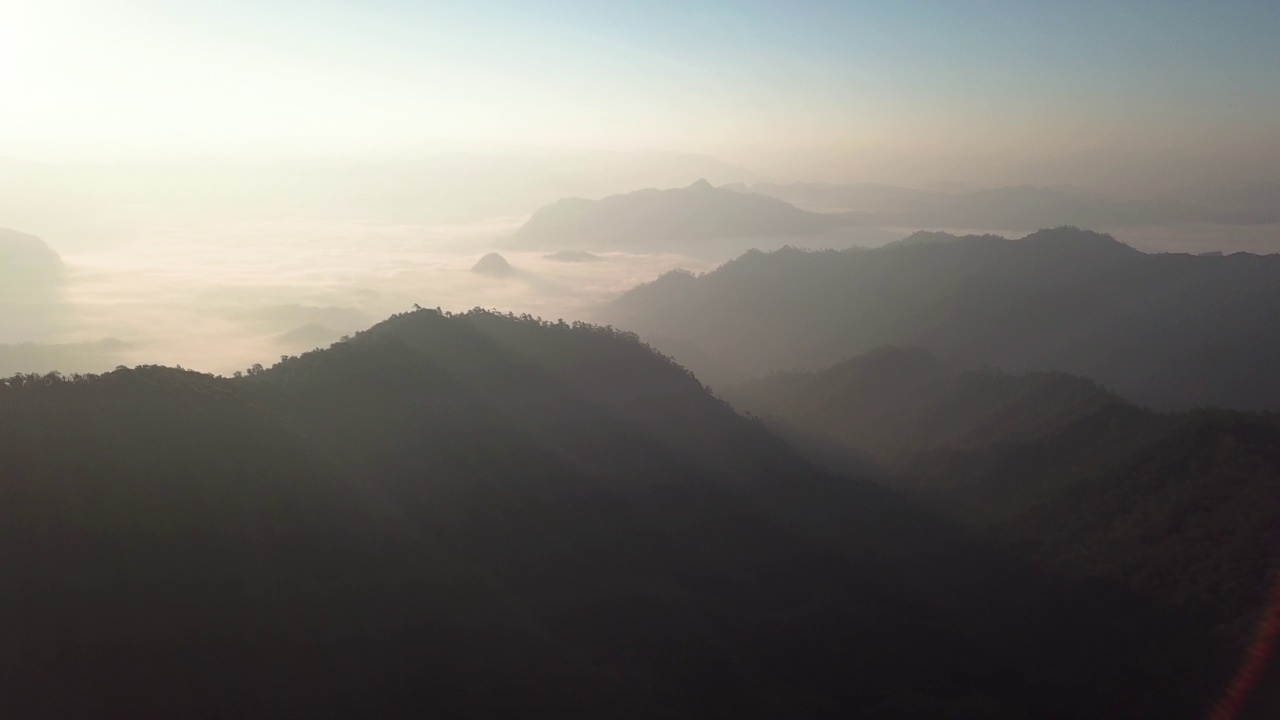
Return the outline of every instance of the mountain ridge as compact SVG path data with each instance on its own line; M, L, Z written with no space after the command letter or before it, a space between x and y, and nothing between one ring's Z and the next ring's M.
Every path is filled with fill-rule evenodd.
M683 368L623 331L479 311L459 315L420 310L391 318L343 342L228 379L154 366L87 377L17 376L0 384L0 565L9 581L0 595L5 642L23 662L4 669L5 708L84 709L120 716L191 710L236 716L288 706L324 718L364 711L401 716L427 708L468 715L531 709L588 716L620 708L639 714L780 716L868 708L884 717L913 718L910 709L976 719L1021 712L1048 697L1062 698L1054 717L1129 716L1113 707L1179 707L1210 681L1199 661L1161 670L1148 655L1209 642L1194 625L1120 594L1066 583L1009 560L881 487L819 471L758 422L740 416Z
M1261 183L1238 186L1192 188L1156 197L1137 199L1119 199L1065 186L1024 184L958 191L943 191L870 183L797 183L784 184L760 183L749 185L738 183L727 187L743 192L754 192L779 198L806 209L842 214L857 223L890 227L955 228L1014 231L1061 225L1087 225L1113 229L1141 226L1174 226L1191 223L1231 226L1265 224L1280 221L1274 209L1275 186Z
M935 241L843 250L749 252L699 277L666 275L659 284L638 286L595 313L598 320L641 333L684 355L698 374L716 386L786 368L817 369L883 345L918 345L962 366L989 365L1012 371L1055 370L1088 376L1143 405L1173 409L1207 404L1244 409L1280 408L1280 383L1268 369L1280 363L1280 301L1270 289L1280 285L1280 255L1239 254L1223 257L1143 253L1105 234L1059 227L1012 240L991 236L928 236Z
M843 224L839 217L803 211L781 200L757 194L745 194L714 187L704 179L683 188L661 189L649 188L596 200L565 198L537 210L506 244L513 247L596 249L633 249L705 242L710 240L765 236L809 236L829 231Z

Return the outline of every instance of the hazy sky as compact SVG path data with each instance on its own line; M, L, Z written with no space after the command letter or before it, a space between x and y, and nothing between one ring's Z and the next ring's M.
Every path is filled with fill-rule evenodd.
M1280 184L1280 2L965 1L779 2L680 0L549 2L354 0L0 0L0 225L37 235L62 256L65 271L39 293L1 306L0 371L113 367L119 361L167 362L223 371L303 349L418 302L461 309L475 304L579 318L584 308L676 265L705 269L708 258L635 255L575 267L530 254L508 257L526 276L508 283L476 276L467 269L534 209L566 196L591 197L688 183L827 180L975 188L1021 183L1062 184L1135 199L1175 191L1222 208L1272 211ZM1275 226L1176 227L1166 222L1122 237L1145 247L1203 250L1274 249Z
M685 0L634 2L440 2L396 0L0 0L0 156L37 159L398 153L519 146L696 151L737 159L795 150L837 148L934 154L1052 155L1100 147L1195 148L1249 154L1280 145L1280 3L1247 1L1055 2L770 2Z

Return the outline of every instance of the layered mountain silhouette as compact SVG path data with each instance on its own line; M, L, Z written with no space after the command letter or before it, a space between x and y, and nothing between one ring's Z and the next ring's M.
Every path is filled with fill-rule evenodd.
M919 189L872 183L837 184L823 183L738 183L717 187L702 179L685 188L648 189L591 200L567 197L537 210L505 245L524 248L620 249L638 251L687 247L717 239L744 238L801 238L841 230L912 227L942 230L960 228L1024 232L1036 228L1067 226L1118 228L1139 226L1218 225L1253 225L1280 222L1280 216L1274 210L1275 187L1268 185L1194 188L1168 196L1143 199L1117 199L1071 188L1024 185L957 191Z
M735 184L727 187L777 198L802 208L841 215L850 223L891 227L964 228L1023 231L1035 228L1070 225L1112 228L1147 225L1175 225L1188 222L1214 224L1260 224L1280 221L1274 202L1277 195L1274 186L1219 187L1191 189L1168 196L1139 200L1120 200L1070 188L1024 185L952 192L867 183L843 184L813 183L774 184L762 183L751 185Z
M626 294L599 312L599 320L635 331L683 361L715 385L787 369L817 369L884 345L919 346L963 367L993 366L1012 371L1054 370L1086 375L1142 405L1173 409L1211 404L1247 410L1280 407L1280 294L1280 255L1233 254L1223 257L1142 253L1104 234L1067 227L1038 231L1015 241L992 235L957 237L939 233L919 234L881 248L810 252L788 248L770 253L753 251L702 276L673 272Z
M1193 618L1121 591L1063 581L989 548L882 487L817 469L759 423L736 413L685 370L626 333L588 325L553 324L481 311L456 316L423 310L397 316L342 343L229 379L151 365L89 377L17 376L0 384L0 632L7 662L0 671L0 705L9 715L312 717L548 714L592 717L823 716L995 718L1196 717L1212 696L1222 651Z
M1073 574L1118 582L1139 593L1169 600L1243 638L1260 613L1267 586L1277 569L1274 551L1280 498L1280 415L1201 410L1170 415L1139 409L1088 379L1059 373L1008 374L993 369L961 370L918 348L884 348L817 372L781 374L727 388L725 393L740 407L761 416L822 464L858 471L923 499L928 505L996 539L1030 559Z
M823 233L847 223L840 217L804 211L775 198L714 187L704 179L687 187L676 189L649 189L592 200L573 198L563 199L536 211L508 243L518 247L634 250L686 245L715 239L755 237L796 237Z

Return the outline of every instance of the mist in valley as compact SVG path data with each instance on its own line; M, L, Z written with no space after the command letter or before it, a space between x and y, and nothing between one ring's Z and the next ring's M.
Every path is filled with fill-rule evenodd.
M11 322L4 332L0 372L97 372L121 365L159 363L223 374L326 345L414 304L456 310L490 307L553 318L582 316L587 308L674 267L707 268L711 261L686 256L613 253L590 265L549 260L540 252L504 252L520 275L494 279L469 272L476 260L516 226L509 219L436 227L362 222L315 222L295 221L215 223L151 227L103 247L61 254L62 271L38 290L1 301Z
M0 332L0 372L97 372L121 365L160 363L224 374L330 343L415 304L452 310L486 307L550 318L586 319L631 288L677 268L701 274L751 249L876 247L925 228L960 233L1026 231L1066 224L1109 230L1134 247L1152 253L1271 252L1278 228L1264 212L1236 220L1186 206L1141 208L1057 189L1031 187L941 191L872 184L710 184L702 174L719 169L723 179L750 175L704 156L625 154L591 154L593 169L550 182L541 160L533 173L517 154L418 162L413 173L433 184L414 186L401 168L375 163L348 177L349 165L327 163L315 178L304 163L257 166L247 163L120 167L9 163L3 215L15 239L0 246L6 283ZM497 278L468 272L480 257L496 251L520 272ZM587 226L570 217L547 216L568 197L594 213ZM591 251L599 262L572 262L556 254ZM490 181L518 176L522 187L506 193ZM32 269L33 256L57 270Z

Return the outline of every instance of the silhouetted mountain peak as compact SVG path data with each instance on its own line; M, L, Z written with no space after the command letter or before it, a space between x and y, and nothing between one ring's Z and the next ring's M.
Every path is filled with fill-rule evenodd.
M6 228L0 227L0 260L5 266L26 271L51 271L61 268L61 257L38 237Z
M692 287L701 275L684 268L676 268L663 273L653 280L639 285L634 290L643 288L649 290L668 290ZM633 291L628 291L620 299L627 297Z
M956 242L960 240L960 236L945 232L919 230L904 238L888 243L888 245L905 246L931 245Z
M472 268L472 272L497 277L504 277L512 275L515 271L505 258L497 253L489 253L482 257Z
M512 242L517 246L554 247L577 249L603 247L640 248L666 244L729 238L806 236L826 232L846 222L837 216L805 211L776 198L715 187L704 179L685 187L672 189L646 189L596 200L564 199L538 209L518 230Z
M1126 244L1119 241L1112 235L1083 229L1072 226L1061 226L1055 228L1041 229L1022 238L1021 242L1047 247L1067 249L1112 251L1128 255L1140 256L1141 252Z
M1107 234L1059 226L1012 240L992 236L914 235L909 242L882 247L801 253L747 253L700 277L666 285L637 287L595 315L599 321L632 329L693 366L701 379L716 386L785 369L817 369L884 345L918 345L966 367L993 366L1015 371L1050 369L1088 375L1142 405L1172 408L1207 404L1254 409L1280 407L1280 379L1268 371L1279 356L1276 286L1280 286L1280 256L1233 255L1225 258L1143 253Z

